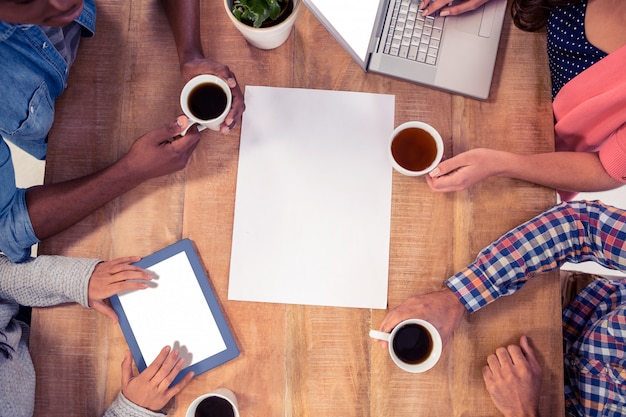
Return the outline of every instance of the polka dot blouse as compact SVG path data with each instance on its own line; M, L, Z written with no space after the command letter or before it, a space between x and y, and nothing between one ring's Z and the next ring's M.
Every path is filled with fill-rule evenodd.
M549 64L552 80L552 93L553 99L564 85L579 74L606 56L607 54L594 46L586 39L584 24L587 0L571 5L556 7L551 13L547 23L547 39Z

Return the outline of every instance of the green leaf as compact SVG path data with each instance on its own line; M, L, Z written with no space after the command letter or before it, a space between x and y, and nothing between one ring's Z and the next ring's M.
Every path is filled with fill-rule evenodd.
M279 16L281 9L281 4L286 0L234 0L232 12L237 19L241 21L248 21L255 27L260 27L267 19L275 19Z

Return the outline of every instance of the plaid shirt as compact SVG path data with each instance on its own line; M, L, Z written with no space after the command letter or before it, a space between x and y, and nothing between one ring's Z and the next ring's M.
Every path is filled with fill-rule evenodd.
M556 206L504 235L481 252L473 263L449 279L446 283L470 312L474 312L501 297L515 293L532 277L557 268L566 261L573 262L594 261L606 267L626 271L626 211L603 205L597 202L573 202ZM626 281L596 280L581 292L563 311L563 321L566 407L568 414L578 416L626 416Z

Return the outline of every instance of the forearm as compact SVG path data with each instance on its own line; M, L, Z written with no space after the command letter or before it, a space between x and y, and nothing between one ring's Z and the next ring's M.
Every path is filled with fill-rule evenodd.
M76 302L88 307L88 286L91 275L95 267L100 261L96 259L70 258L55 256L40 256L19 264L12 263L5 256L0 256L0 298L13 300L19 304L36 307L50 306L70 302Z
M106 411L103 417L144 417L142 416L151 417L163 417L165 414L150 411L139 406L133 403L129 400L120 392L112 404Z
M181 67L186 63L196 59L204 58L200 35L200 8L198 0L160 0L168 19L173 34L177 49L179 61Z
M538 216L504 235L482 251L473 263L450 279L446 283L470 312L474 312L500 297L512 294L524 286L529 279L542 273L556 269L566 261L579 262L592 260L610 268L621 269L626 268L626 250L624 246L623 231L626 227L624 211L608 207L598 203L576 202L557 206ZM610 235L615 237L609 240L603 239L603 235Z
M145 179L138 175L134 175L123 159L103 170L84 177L59 183L33 187L28 189L26 193L26 202L31 223L36 236L42 241L70 227L110 201L135 187Z
M624 185L608 174L601 163L597 153L579 152L557 152L537 154L519 154L495 151L497 156L498 165L494 168L497 176L501 176L523 180L559 190L579 192L608 190Z

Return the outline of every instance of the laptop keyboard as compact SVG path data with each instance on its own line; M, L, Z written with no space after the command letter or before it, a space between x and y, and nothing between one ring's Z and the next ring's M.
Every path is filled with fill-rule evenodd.
M437 16L422 17L419 8L421 0L391 0L395 2L392 11L392 15L383 50L385 54L399 57L436 66L445 18Z

